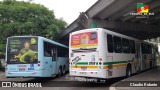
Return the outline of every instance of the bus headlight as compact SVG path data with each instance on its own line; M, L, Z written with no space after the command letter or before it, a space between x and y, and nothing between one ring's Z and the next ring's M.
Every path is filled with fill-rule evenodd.
M102 66L99 66L99 69L102 69Z

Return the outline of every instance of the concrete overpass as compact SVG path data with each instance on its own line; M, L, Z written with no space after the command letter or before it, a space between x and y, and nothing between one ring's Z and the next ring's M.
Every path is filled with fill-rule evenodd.
M81 13L77 19L73 22L60 34L59 39L60 39L62 43L68 44L69 33L75 31L82 29L89 28L93 26L91 25L96 25L96 27L100 28L104 28L120 33L133 37L144 40L144 39L155 38L159 36L160 36L160 0L98 0L95 4L90 7L87 11ZM138 15L140 16L139 19L137 15L133 15L130 13L136 13L137 5L138 3L142 3L148 5L149 9L149 13L150 13L155 15L147 15L149 16L143 15Z

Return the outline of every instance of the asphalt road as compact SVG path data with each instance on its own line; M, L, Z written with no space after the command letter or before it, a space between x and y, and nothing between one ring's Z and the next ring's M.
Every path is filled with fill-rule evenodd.
M52 78L42 78L44 79L40 78L42 79L36 78L38 79L30 78L8 78L0 79L0 81L16 81L18 84L18 82L27 83L25 82L29 83L27 82L32 83L41 83L42 85L42 87L36 88L20 88L14 87L10 88L6 87L4 89L4 87L2 88L1 86L0 90L109 90L109 86L113 85L112 84L117 82L123 79L124 78L118 78L107 80L107 81L102 83L84 82L79 82L75 80L73 80L69 77L68 73L67 75L65 75L59 78L58 77Z
M20 82L23 83L41 83L42 85L42 87L38 88L21 88L17 87L7 88L0 88L0 90L109 90L109 87L114 85L114 87L118 90L134 90L135 86L133 89L131 86L131 88L119 87L118 88L115 86L119 85L121 85L121 82L126 81L159 81L160 71L160 67L156 68L142 72L143 73L133 75L132 77L128 78L121 77L121 78L110 79L105 82L101 83L85 82L78 82L77 80L73 80L73 78L69 77L69 74L67 74L59 78L58 77L50 78L18 78L0 78L0 82L3 81L12 81L10 82L14 81L18 83ZM4 72L1 72L0 74L3 76ZM157 90L157 88L156 88L152 90ZM142 90L146 90L144 89L139 89ZM160 90L159 88L158 90Z

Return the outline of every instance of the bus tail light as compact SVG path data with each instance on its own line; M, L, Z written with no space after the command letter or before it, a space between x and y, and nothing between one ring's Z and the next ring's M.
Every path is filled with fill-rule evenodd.
M38 66L37 64L38 67L38 71L40 68L40 63L38 63Z
M102 61L102 58L99 58L99 61Z
M102 66L99 66L99 69L102 69Z
M40 67L40 61L38 61L38 65L36 66Z
M99 62L99 65L102 65L102 62Z
M38 67L40 67L40 63L38 63Z

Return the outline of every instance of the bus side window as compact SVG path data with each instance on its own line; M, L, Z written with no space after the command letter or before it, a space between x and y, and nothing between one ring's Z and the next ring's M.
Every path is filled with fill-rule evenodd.
M129 40L128 39L124 39L123 37L122 42L122 47L123 53L130 53L130 49L129 46L130 48L129 44Z
M142 54L152 54L152 50L151 45L141 43L143 44L141 44L142 50Z
M44 41L44 56L47 57L51 57L51 45L48 43Z
M135 42L132 40L130 40L130 49L131 53L135 53Z
M121 38L116 36L113 37L114 41L114 49L115 53L122 53L122 47Z
M142 50L142 54L145 54L146 52L145 48L145 44L142 43L141 46Z
M57 57L66 57L68 52L69 52L68 49L60 46L59 45L57 49L59 50L57 50L58 54Z
M62 53L62 57L65 57L66 49L64 47L60 47L62 48L62 52L60 53Z
M113 51L113 40L112 35L107 34L107 44L108 52L112 53Z
M152 46L150 45L148 45L149 49L149 54L152 54Z
M58 52L57 57L60 57L61 51L60 46L57 46L57 54Z
M67 48L65 48L65 56L63 57L69 57L69 49Z
M62 57L62 56L64 49L63 51L61 46L58 46L58 57Z
M54 45L52 45L51 52L52 57L55 62L56 60L56 46Z
M68 52L69 54L68 48L64 48L64 57L69 57L68 54L69 56Z

